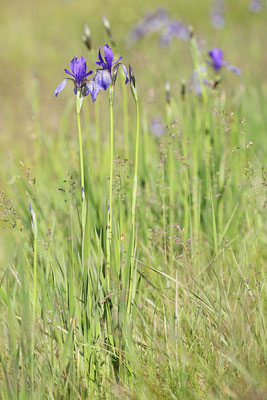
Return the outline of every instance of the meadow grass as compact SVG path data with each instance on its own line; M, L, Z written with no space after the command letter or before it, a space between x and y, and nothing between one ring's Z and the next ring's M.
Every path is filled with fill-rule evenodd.
M44 73L39 77L30 74L20 83L28 92L23 98L24 108L16 107L15 84L5 102L2 146L4 161L1 170L0 316L0 399L241 399L262 400L267 397L266 370L266 189L267 178L265 165L267 113L266 80L260 73L267 66L259 51L257 39L263 44L264 16L251 16L240 1L229 12L229 28L211 38L205 30L210 1L203 10L200 5L198 17L183 1L178 13L175 1L169 1L170 12L178 18L185 6L185 17L197 28L189 43L172 43L171 49L160 49L153 37L144 38L134 49L123 50L123 63L133 65L139 99L132 97L130 87L118 78L111 101L108 92L102 92L95 104L86 96L76 118L76 100L70 84L58 99L51 100L60 75L52 66L47 66L53 78ZM202 26L207 38L219 47L228 44L228 58L243 69L243 77L237 77L225 69L222 81L215 90L202 84L202 97L187 89L181 96L181 80L205 65L206 54L198 54L195 40ZM62 72L66 61L81 52L92 67L96 57L87 51L78 36L84 22L91 24L88 7L89 18L83 22L81 10L71 30L70 50L63 38L64 58L56 51L56 67ZM135 11L122 23L123 15L131 6L115 0L113 6L121 5L112 25L113 36L126 35L129 24L140 16L142 2L138 0ZM38 31L40 43L44 42L43 31L51 14L57 17L62 27L74 10L73 4L57 5L52 12L47 1ZM17 28L24 33L23 51L37 59L36 50L26 41L28 25L36 6L32 3L33 11L27 6ZM165 133L157 137L153 135L150 119L154 114L161 118ZM102 45L108 41L100 19L91 23ZM244 20L253 36L247 43L243 26ZM8 54L17 68L22 62L19 56ZM241 52L234 52L233 37L234 33ZM119 39L116 43L119 54L124 42ZM54 26L50 35L55 38L59 28ZM51 42L45 55L52 57ZM208 79L214 79L212 71L208 69ZM29 136L22 140L20 130ZM113 16L111 4L106 10ZM9 32L7 22L2 32ZM167 77L170 83L164 90Z

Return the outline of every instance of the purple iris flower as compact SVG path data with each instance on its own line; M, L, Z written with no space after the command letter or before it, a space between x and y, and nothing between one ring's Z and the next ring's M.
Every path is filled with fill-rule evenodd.
M127 73L127 69L126 69L125 65L119 62L123 57L119 57L117 60L113 61L114 57L113 53L109 46L103 46L104 56L104 60L101 53L101 45L99 48L99 55L98 53L99 60L95 63L102 68L101 69L97 69L94 76L93 81L89 82L88 87L90 93L92 97L93 101L95 101L100 90L104 91L108 89L112 81L116 79L117 74L119 66L121 66L126 77L125 85L129 80Z
M203 85L208 86L210 86L209 81L202 75L205 75L207 70L206 67L201 67L199 71L193 71L193 73L191 74L189 86L190 90L194 92L197 96L201 96L202 94L202 87Z
M262 9L264 4L263 0L252 0L249 5L249 7L250 11L254 13L258 13L261 12Z
M67 83L67 80L72 80L75 86L74 87L74 93L77 94L77 90L79 89L80 90L82 95L86 97L89 93L89 90L87 77L93 73L91 70L87 72L87 66L84 57L77 59L77 57L75 57L71 60L70 64L70 68L71 72L69 70L65 69L65 73L66 73L72 77L73 78L65 78L59 85L55 90L55 96L57 97L59 92L61 92L65 87Z
M239 75L241 74L241 70L236 67L231 65L226 61L224 61L223 51L222 50L218 48L215 48L208 52L211 60L207 61L207 63L211 65L216 73L219 73L222 67L225 67L235 73Z
M183 23L179 21L171 20L173 21L170 21L160 37L160 44L164 46L167 46L174 37L176 37L183 41L188 41L190 38L190 33L188 27Z
M213 26L217 29L221 29L224 27L225 23L225 16L226 4L224 0L215 0L214 5L212 9L210 14L211 18L211 22Z

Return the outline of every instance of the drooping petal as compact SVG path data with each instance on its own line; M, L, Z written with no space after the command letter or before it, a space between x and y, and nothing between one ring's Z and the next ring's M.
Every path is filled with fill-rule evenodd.
M241 70L237 67L235 66L229 65L228 64L227 69L238 75L241 75L242 74Z
M95 102L98 94L100 90L100 89L96 82L92 81L91 81L86 85L87 87L89 92L90 92L93 102Z
M112 65L113 59L113 53L109 46L107 44L103 46L104 53L104 57L109 70L111 72Z
M55 90L55 93L54 91L56 98L58 95L58 93L62 91L65 87L67 83L67 79L64 79Z
M100 90L107 90L111 83L111 75L108 70L97 70L94 79L94 81L98 86Z
M77 57L75 57L71 60L70 64L70 68L73 74L75 74L75 72L74 68L77 61Z

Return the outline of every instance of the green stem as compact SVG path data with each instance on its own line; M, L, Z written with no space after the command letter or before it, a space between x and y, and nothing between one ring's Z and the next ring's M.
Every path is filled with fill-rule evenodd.
M137 192L138 174L138 170L139 148L139 137L140 127L139 108L139 104L137 99L135 100L136 108L136 138L135 161L135 165L133 185L132 200L132 234L131 257L130 269L129 280L129 286L128 288L129 292L128 296L127 313L129 316L132 300L132 296L133 296L132 292L133 276L134 255L135 239L135 220L136 204Z
M35 234L34 237L34 272L33 278L34 282L33 293L33 308L34 312L33 313L35 319L36 306L37 300L37 234Z
M124 123L124 127L125 147L125 155L128 160L129 154L129 132L128 109L128 105L127 90L126 86L124 82L125 78L123 73L122 76L122 87L123 101L123 105Z
M84 262L84 246L85 232L86 214L86 210L85 191L84 174L83 153L82 140L81 125L80 116L81 102L80 93L81 92L77 91L76 102L77 119L78 131L79 142L80 162L80 170L81 184L82 206L82 246L81 244L82 252L82 265Z
M111 254L111 248L112 226L113 212L112 201L112 197L113 175L113 170L114 148L114 143L113 120L113 106L114 92L114 88L110 86L109 98L110 120L110 174L109 197L109 209L108 218L107 241L107 267L106 271L107 275L107 289L109 290L110 277L109 276L110 272Z
M132 222L133 232L133 236L134 238L135 220L136 200L137 194L137 187L138 173L138 169L139 141L140 122L139 119L139 105L137 100L136 102L136 140L135 159L135 167L134 178L133 187L132 206Z
M79 98L80 94L78 90L76 98L77 112L77 118L78 130L79 142L80 160L80 165L81 183L81 187L82 193L84 190L84 175L83 156L82 141L81 126L80 117L79 102Z
M36 315L37 295L37 226L35 223L34 242L34 248L33 273L33 327L32 331L31 352L31 386L32 396L34 392L34 354L35 334L35 323Z

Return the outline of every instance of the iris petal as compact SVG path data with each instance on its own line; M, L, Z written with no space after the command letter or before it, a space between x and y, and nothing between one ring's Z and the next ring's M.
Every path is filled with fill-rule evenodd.
M106 44L104 47L103 45L104 55L105 53L104 57L109 70L111 72L112 65L113 59L113 53L109 46Z
M87 87L89 92L90 92L93 102L95 102L98 94L100 90L100 89L96 82L92 81L91 81L86 85Z
M218 72L221 68L223 65L223 52L222 50L218 48L214 48L213 50L209 51L209 53L208 53L211 58L213 67L216 72Z
M127 73L127 69L125 65L121 63L120 63L116 66L121 66L125 75L126 79L125 83L126 85L129 81L129 79Z
M85 78L93 73L93 72L94 71L90 70L84 75L84 79Z
M126 78L125 84L126 84L130 81L129 80L127 73L127 69L125 65L123 64L119 64L121 65Z
M233 72L238 75L241 75L242 74L241 70L237 67L235 66L229 65L228 64L227 69Z
M110 86L111 82L111 76L108 70L98 70L94 78L94 82L97 84L100 89L105 91Z
M69 71L66 69L65 68L65 73L66 73L70 75L75 78L74 74Z
M67 79L64 79L55 90L55 93L54 91L56 98L58 95L58 93L62 91L65 87L67 83Z
M70 64L70 68L73 74L75 74L75 72L74 67L77 61L77 57L75 57L71 60Z

